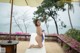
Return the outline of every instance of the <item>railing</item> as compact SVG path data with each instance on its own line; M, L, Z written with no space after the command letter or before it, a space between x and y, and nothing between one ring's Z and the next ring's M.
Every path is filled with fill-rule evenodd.
M68 35L62 35L64 34L59 35L55 34L49 34L44 37L56 37L57 40L61 40L61 46L65 45L64 44L64 43L68 45L70 48L75 50L76 51L78 52L76 53L80 53L80 42L79 42L72 38L67 36ZM24 39L28 39L26 37L30 37L32 35L28 34L11 34L11 36L23 36L26 38ZM7 36L7 38L9 34L0 34L0 36Z
M69 37L66 35L60 34L62 35L56 36L61 40L61 44L63 47L64 44L63 43L67 44L70 48L71 49L73 49L77 52L75 53L80 53L80 42L77 41L71 37Z
M11 39L16 40L18 36L20 40L22 36L23 37L24 37L25 40L29 39L27 38L30 37L30 34L11 34ZM9 39L8 35L9 37L9 34L2 33L1 35L0 33L0 38L2 35L2 39Z
M20 39L18 40L24 39L25 40L29 40L31 35L29 34L11 34L11 39L17 40ZM8 38L9 34L4 33L0 33L0 37L3 37L1 38L6 40L7 39L10 39ZM50 34L45 36L47 41L49 39L51 40L49 41L53 40L49 38L55 37L56 38L57 38L54 34ZM25 38L22 38L23 37Z

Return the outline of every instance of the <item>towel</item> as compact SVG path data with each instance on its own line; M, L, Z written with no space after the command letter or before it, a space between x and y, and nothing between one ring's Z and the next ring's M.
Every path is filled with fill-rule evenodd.
M46 53L45 44L44 45L45 40L45 38L42 43L43 45L43 47L41 48L34 48L26 49L25 53ZM31 36L29 45L33 44L36 45L38 44L35 39L35 38L37 34L36 33L32 33ZM45 37L44 32L43 34L44 39Z

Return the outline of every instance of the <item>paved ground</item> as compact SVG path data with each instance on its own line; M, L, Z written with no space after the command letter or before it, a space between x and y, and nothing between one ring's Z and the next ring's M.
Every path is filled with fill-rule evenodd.
M55 42L45 42L45 45L47 53L64 53L63 50L59 44ZM17 53L25 53L26 48L28 48L28 46L29 42L27 41L20 41L18 45L16 46L18 46L17 49Z

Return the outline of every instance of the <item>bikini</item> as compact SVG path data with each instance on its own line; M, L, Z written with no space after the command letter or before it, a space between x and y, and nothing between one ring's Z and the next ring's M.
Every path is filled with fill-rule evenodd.
M42 30L43 34L42 35L42 43L44 40L44 30Z
M44 39L44 38L43 34L42 37L42 43Z

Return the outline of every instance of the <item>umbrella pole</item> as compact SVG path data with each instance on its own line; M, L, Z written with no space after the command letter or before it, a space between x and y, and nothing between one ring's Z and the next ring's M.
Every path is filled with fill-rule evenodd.
M11 10L10 21L10 30L9 35L9 39L8 43L12 43L11 38L12 26L12 20L13 8L13 0L11 0Z

